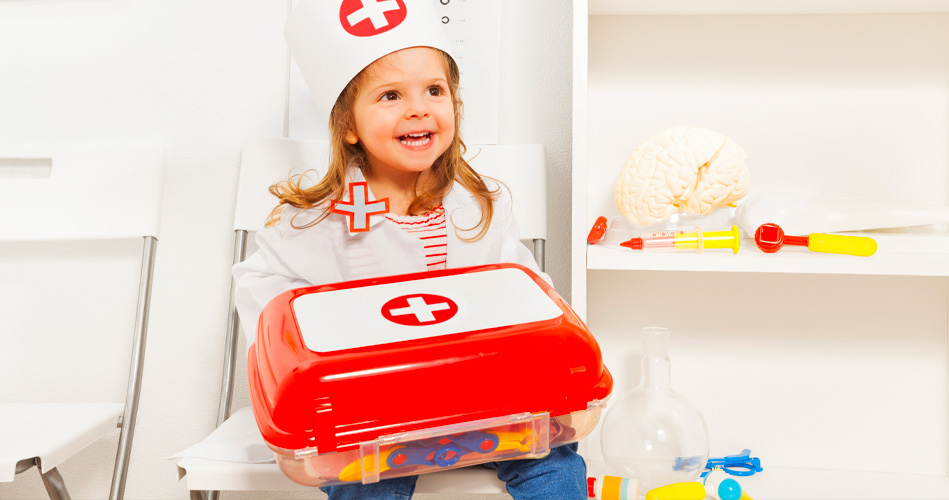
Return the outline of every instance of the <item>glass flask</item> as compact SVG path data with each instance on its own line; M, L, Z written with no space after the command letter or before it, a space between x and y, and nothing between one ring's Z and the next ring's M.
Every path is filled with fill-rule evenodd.
M670 360L668 353L669 329L660 327L647 327L642 330L643 351L641 383L637 388L619 397L607 411L601 432L601 448L605 461L613 473L619 476L638 479L641 493L672 483L694 481L698 479L708 459L709 441L706 423L701 415L684 396L672 390L670 379Z

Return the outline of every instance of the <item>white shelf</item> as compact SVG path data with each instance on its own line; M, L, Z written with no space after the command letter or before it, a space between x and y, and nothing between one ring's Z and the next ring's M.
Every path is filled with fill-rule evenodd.
M773 254L763 254L746 234L739 254L723 251L658 253L629 250L608 239L590 247L584 240L597 216L616 217L615 182L627 156L641 141L673 125L696 125L728 135L747 151L753 194L770 191L798 192L833 198L906 201L938 205L949 204L949 93L949 0L593 0L574 2L572 253L572 306L591 327L614 374L616 395L635 386L640 352L635 330L657 324L673 328L674 386L693 401L708 421L713 450L749 446L762 460L766 471L739 481L754 499L949 499L946 360L949 269L949 227L870 232L879 249L872 257L823 254L788 246ZM598 428L584 443L590 475L602 474ZM845 468L894 472L851 472Z
M767 465L766 457L762 457L763 471L747 477L734 477L752 499L762 500L813 499L831 500L840 499L850 500L854 499L871 500L896 498L929 499L949 499L949 477L943 476L844 471L813 469L771 467ZM589 476L603 474L606 469L602 461L587 460ZM641 495L646 493L640 490Z
M879 253L869 258L816 254L797 248L787 248L774 255L760 253L749 239L738 255L707 252L703 255L659 254L586 246L583 240L596 216L616 217L614 194L616 178L630 151L646 137L672 125L696 124L728 134L748 151L753 193L769 191L802 192L837 198L915 201L944 206L949 200L946 165L947 101L949 14L934 15L866 16L662 16L646 19L640 16L588 16L588 44L576 44L589 59L578 58L576 71L583 80L574 84L583 93L573 115L579 122L575 136L574 251L580 270L597 269L865 275L949 276L949 239L945 233L926 238L916 234L879 236ZM721 12L735 6L763 5L772 10L796 3L726 1L702 2ZM909 13L917 8L949 8L949 0L940 2L888 2ZM585 282L574 274L575 302L584 309ZM620 3L592 1L589 14L619 9ZM666 2L629 1L630 12ZM700 7L683 0L671 3L695 15Z
M690 15L801 14L860 14L949 12L949 1L943 0L800 0L796 1L764 0L721 0L713 2L706 0L590 0L589 7L589 15Z
M878 252L869 257L860 257L812 252L803 247L785 247L775 253L767 254L756 248L753 238L743 238L739 254L726 250L711 250L701 254L677 252L662 253L631 250L617 245L594 245L587 248L587 270L683 271L832 274L931 276L949 276L949 234L923 235L887 235L871 235L878 242Z

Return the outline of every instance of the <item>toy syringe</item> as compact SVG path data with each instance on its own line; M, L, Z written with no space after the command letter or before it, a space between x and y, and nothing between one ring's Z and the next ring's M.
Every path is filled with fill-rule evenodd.
M731 248L734 253L738 253L740 244L740 235L737 226L733 225L729 231L714 231L704 232L698 227L693 232L677 231L666 231L649 234L634 238L619 244L622 246L637 250L674 251L694 251L700 254L704 249L719 248Z

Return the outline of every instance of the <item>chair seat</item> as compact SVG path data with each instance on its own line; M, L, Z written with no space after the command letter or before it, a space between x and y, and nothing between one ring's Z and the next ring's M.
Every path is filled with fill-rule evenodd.
M294 482L287 478L276 463L272 452L266 445L256 425L251 409L246 407L238 410L204 440L173 457L178 459L179 477L185 477L188 490L246 490L297 491L314 489ZM420 475L415 492L422 493L505 493L505 486L490 469L476 466Z
M124 405L116 403L93 404L87 403L70 404L66 403L1 403L0 409L0 482L12 482L15 476L17 463L24 459L39 458L44 471L49 471L79 451L118 428L118 421L124 410Z

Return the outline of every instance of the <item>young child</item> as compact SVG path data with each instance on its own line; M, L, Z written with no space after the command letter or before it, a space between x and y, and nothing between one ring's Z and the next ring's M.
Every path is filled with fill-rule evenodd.
M287 32L288 42L321 110L325 110L329 122L331 154L327 175L313 187L303 187L298 176L270 188L280 201L265 229L257 234L258 252L233 268L237 286L237 306L249 345L255 340L257 319L264 306L275 296L288 289L363 278L503 262L521 263L542 275L529 251L520 242L509 195L500 184L481 178L462 157L464 147L459 130L461 115L458 67L451 56L431 0L383 0L370 12L360 12L376 0L304 0L291 14ZM574 444L552 449L544 459L503 461L490 464L515 499L585 499L585 465ZM330 499L404 499L413 496L417 475L368 483L323 487ZM361 189L367 203L388 198L388 210L362 217L348 214L333 202L355 199Z

